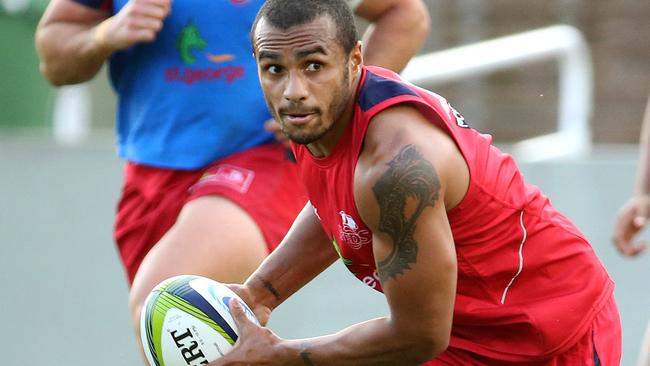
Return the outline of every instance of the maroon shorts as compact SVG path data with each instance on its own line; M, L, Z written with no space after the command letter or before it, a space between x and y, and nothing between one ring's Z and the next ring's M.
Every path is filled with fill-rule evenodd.
M184 205L195 198L208 195L217 195L225 197L242 207L260 227L270 252L276 247L284 236L295 218L307 201L307 195L297 172L297 166L280 144L267 144L238 153L216 161L203 169L190 171L157 168L131 163L125 166L123 191L118 205L114 233L114 237L130 283L146 254L172 226Z
M531 362L509 362L485 358L464 350L450 348L439 357L424 364L423 366L439 366L443 365L466 366L596 366L619 366L622 352L622 337L621 324L618 310L613 294L606 302L604 306L597 314L591 324L587 333L582 336L575 345L565 352L545 361Z

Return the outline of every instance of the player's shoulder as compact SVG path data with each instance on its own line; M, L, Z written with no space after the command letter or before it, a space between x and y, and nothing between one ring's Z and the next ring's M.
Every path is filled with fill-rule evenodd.
M381 154L390 154L401 146L412 144L419 145L419 144L435 146L440 139L446 139L447 134L436 124L431 121L432 115L430 112L425 112L419 104L407 100L406 102L395 104L388 107L380 111L373 116L366 133L365 144L370 147L374 147L375 152Z
M378 113L368 127L364 141L363 148L359 156L355 170L354 193L359 213L365 222L371 227L377 224L376 209L376 199L378 190L382 191L388 182L397 183L423 179L428 182L430 176L436 176L436 181L439 181L437 150L446 145L437 143L437 139L444 139L443 135L435 133L437 127L433 126L419 110L411 104L399 104L385 109Z
M428 124L425 118L412 104L398 104L382 110L374 116L366 131L362 150L359 158L357 171L364 174L359 177L365 177L372 181L385 170L386 164L398 156L405 146L417 146L423 144L423 140L417 136L422 132L420 125ZM424 128L433 128L429 126Z
M469 168L455 140L445 128L435 123L419 109L411 103L397 105L380 112L369 126L355 174L355 194L359 200L365 202L373 197L372 193L379 181L388 177L398 180L428 180L435 176L437 186L442 189L445 205L455 207L465 195L469 182Z
M403 156L430 162L439 170L441 175L445 175L453 170L453 165L449 162L459 162L459 151L454 139L442 126L432 121L430 113L424 114L418 106L412 103L401 103L381 111L374 117L367 130L360 158L361 168L365 168L370 175L381 174L391 162Z

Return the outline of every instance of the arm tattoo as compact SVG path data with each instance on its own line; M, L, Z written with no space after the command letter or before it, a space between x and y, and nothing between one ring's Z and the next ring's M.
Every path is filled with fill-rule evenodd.
M263 287L267 290L274 296L276 300L280 301L281 297L279 291L273 287L273 286L270 282L265 279L261 277L257 276L257 279L262 282Z
M384 259L378 262L378 272L381 282L385 283L410 269L410 265L416 262L418 247L418 243L413 237L416 226L416 222L422 211L428 206L434 206L439 197L440 183L434 166L421 155L414 145L407 145L387 164L389 167L372 188L379 205L379 230L388 234L393 239L393 247L390 254Z
M302 349L300 353L301 360L302 360L304 365L307 366L314 366L314 363L311 361L310 356L311 352L309 352L309 343L303 341L302 345Z

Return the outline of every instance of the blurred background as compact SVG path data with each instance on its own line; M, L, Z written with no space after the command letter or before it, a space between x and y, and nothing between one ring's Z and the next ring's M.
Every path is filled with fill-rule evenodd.
M615 213L632 192L641 122L650 89L650 2L635 0L561 0L539 1L505 0L426 0L432 16L432 30L422 55L563 24L578 33L548 32L549 37L519 39L519 43L503 43L503 47L472 55L477 63L527 48L560 49L541 57L515 62L480 73L465 72L465 76L417 82L446 97L463 114L470 125L493 136L499 146L514 153L528 181L540 186L555 204L585 232L617 284L616 292L623 322L624 342L622 365L634 365L650 310L650 294L646 280L650 277L649 255L633 260L621 258L609 242ZM139 361L128 319L126 282L111 237L115 206L120 188L122 163L114 156L113 129L115 98L103 72L88 84L55 90L41 78L33 44L34 28L48 0L0 0L0 219L0 277L6 289L0 299L3 329L0 335L0 365L138 365ZM348 324L386 313L382 298L361 285L337 264L283 305L272 318L270 326L283 337L313 336L335 331ZM552 158L536 158L534 154L516 154L521 141L557 131L563 112L572 105L589 106L588 113L567 122L568 137L591 141L574 152L561 140L544 145L544 151L556 152ZM563 43L576 33L579 37L576 49L581 61L577 65ZM589 78L576 81L583 86L566 93L566 85L577 71ZM574 134L572 127L583 116L587 126ZM443 64L429 63L432 71ZM452 65L463 63L459 58Z

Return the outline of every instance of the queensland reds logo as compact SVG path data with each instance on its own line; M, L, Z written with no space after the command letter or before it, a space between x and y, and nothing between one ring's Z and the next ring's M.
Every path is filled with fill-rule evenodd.
M371 241L370 236L370 232L364 229L360 230L357 224L352 217L343 211L340 211L339 214L343 223L339 227L340 234L341 240L352 248L356 250L361 248L365 244L369 243Z

